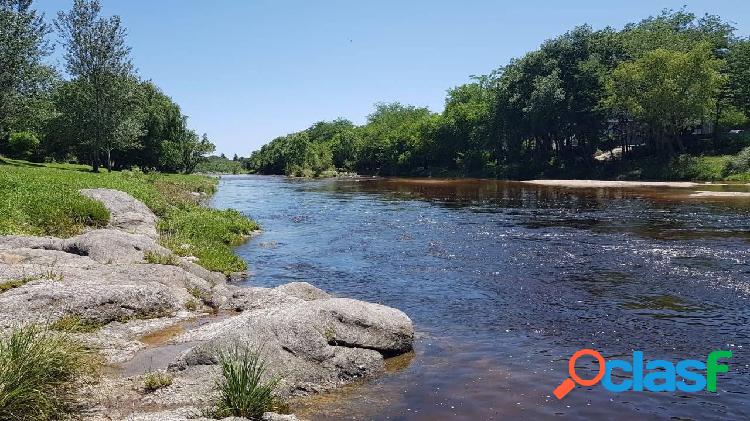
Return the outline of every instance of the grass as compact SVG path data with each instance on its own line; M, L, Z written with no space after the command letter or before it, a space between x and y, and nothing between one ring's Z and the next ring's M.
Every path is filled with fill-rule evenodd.
M78 191L85 188L110 188L126 192L143 202L159 217L163 244L179 255L193 255L199 259L197 263L210 270L228 273L246 269L245 262L233 254L231 247L240 243L245 237L258 228L257 224L235 211L223 211L204 208L195 192L211 194L216 190L216 178L194 175L162 174L157 173L145 174L139 171L92 173L84 166L68 164L39 164L0 157L0 235L44 235L67 237L79 234L87 227L101 227L106 225L110 214L101 203L80 195Z
M232 251L231 247L241 244L251 233L259 228L256 223L248 219L235 210L217 210L205 208L198 208L190 211L176 213L160 221L159 228L162 235L162 245L182 256L192 255L198 258L198 262L207 269L227 273L245 270L246 266L245 262L235 256Z
M0 293L8 291L12 289L20 287L28 283L36 280L45 279L55 281L64 281L64 275L60 273L55 272L52 270L48 270L40 275L34 276L27 276L22 278L9 280L0 282Z
M75 399L76 381L90 369L91 361L86 351L79 345L62 335L34 326L29 326L12 332L8 337L0 338L0 419L20 421L64 419L70 415Z
M173 381L172 376L164 372L157 371L146 374L144 378L143 388L146 393L151 393L155 391L172 385Z
M65 315L50 325L50 329L57 331L71 333L89 333L94 332L102 327L102 324L90 321L83 320L80 316L74 315Z
M192 298L185 302L185 308L190 311L194 311L197 310L198 306L198 302L196 299Z
M219 359L222 371L216 386L220 393L220 398L213 415L217 418L223 418L232 416L253 419L261 419L264 412L272 411L278 409L278 404L273 394L274 389L278 382L276 378L264 382L263 378L266 370L265 364L258 353L238 348L231 352L222 354Z
M0 293L2 293L12 289L20 287L30 282L39 279L35 277L24 277L24 278L8 280L9 281L0 282Z
M153 251L147 251L144 256L147 263L152 264L169 265L173 265L173 266L178 264L178 260L175 255L169 254L163 254Z

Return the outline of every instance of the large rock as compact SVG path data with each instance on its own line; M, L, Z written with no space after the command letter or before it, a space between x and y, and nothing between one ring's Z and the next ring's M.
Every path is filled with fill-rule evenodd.
M156 229L157 218L148 207L128 194L117 190L107 189L85 189L80 191L81 194L90 198L101 202L109 210L111 217L109 223L109 227L130 233L145 235L154 239L158 238L158 233Z
M328 390L354 379L383 372L383 357L411 351L414 331L411 320L401 311L381 305L343 298L331 298L308 301L274 290L254 288L252 309L224 321L187 332L178 340L197 343L194 347L179 358L172 368L183 370L196 366L217 364L219 355L240 347L261 353L266 362L270 375L279 377L281 382L277 392L284 396Z

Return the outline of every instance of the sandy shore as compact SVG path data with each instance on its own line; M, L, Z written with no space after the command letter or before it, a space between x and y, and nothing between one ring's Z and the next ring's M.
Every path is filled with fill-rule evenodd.
M716 184L708 184L689 182L653 182L631 181L616 181L594 180L574 180L534 180L522 181L522 183L546 186L553 186L577 188L632 188L655 187L680 188L692 188L707 185L718 185Z
M750 198L750 192L730 192L708 191L698 191L689 195L692 197L719 197L723 198L727 197L746 198Z

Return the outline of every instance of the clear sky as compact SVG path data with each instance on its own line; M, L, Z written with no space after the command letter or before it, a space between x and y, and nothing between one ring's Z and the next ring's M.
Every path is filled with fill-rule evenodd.
M683 4L696 14L713 13L733 22L742 36L750 34L750 0L687 1L683 0L574 1L382 0L363 1L333 0L102 0L105 14L119 14L128 30L133 61L142 77L154 81L183 108L193 129L208 133L220 153L246 155L275 137L305 128L316 121L344 117L361 124L377 101L398 101L442 111L446 89L468 81L469 75L486 73L539 46L541 42L585 22L596 28L621 25L655 14L665 8L679 9ZM37 0L37 5L51 20L59 9L68 9L73 0Z

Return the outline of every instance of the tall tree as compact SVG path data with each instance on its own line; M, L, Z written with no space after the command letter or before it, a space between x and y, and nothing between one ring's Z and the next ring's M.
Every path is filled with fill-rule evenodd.
M750 118L750 38L736 41L731 47L727 61L728 87L729 96L733 105L742 110Z
M187 128L185 118L183 128L177 140L174 144L176 150L179 157L180 170L185 173L190 173L194 172L197 165L205 159L205 156L215 151L215 145L211 143L205 133L200 138L194 131Z
M140 130L136 91L137 87L133 74L133 67L129 58L130 49L125 43L126 33L118 16L106 18L100 16L101 6L99 0L75 0L72 9L68 12L60 12L55 23L60 34L65 51L66 69L73 79L80 91L77 95L83 118L74 122L78 127L79 140L86 145L94 172L98 171L101 161L101 154L105 153L107 169L111 169L110 153L115 150L125 150L135 146Z
M45 39L51 28L44 22L44 16L32 8L33 0L0 0L0 138L12 130L22 130L30 127L19 127L18 121L21 119L29 121L29 113L34 107L34 101L45 91L54 73L50 68L42 64L42 59L51 52L50 43Z
M648 52L635 61L623 63L615 69L608 85L609 95L606 103L615 110L622 110L646 124L651 133L650 142L661 152L672 152L680 140L679 136L682 132L699 123L713 112L718 90L721 84L721 61L712 57L709 44L701 43L688 52L683 52L658 49Z

